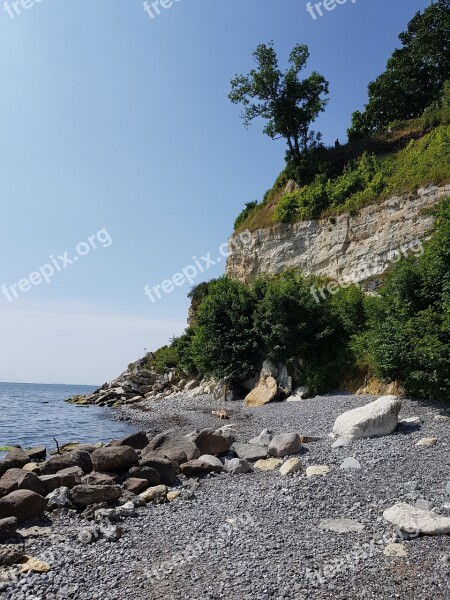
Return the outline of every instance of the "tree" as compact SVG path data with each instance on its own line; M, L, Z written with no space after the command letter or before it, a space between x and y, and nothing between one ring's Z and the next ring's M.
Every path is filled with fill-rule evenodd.
M309 128L327 104L328 82L320 74L314 71L305 79L300 79L299 74L306 66L309 56L309 51L307 45L296 45L289 56L290 67L283 74L279 68L277 55L272 44L260 44L252 54L258 66L247 75L236 76L231 82L231 91L228 98L235 104L242 104L244 108L242 116L246 128L255 118L260 117L268 121L263 131L273 139L285 138L289 147L288 157L299 162L310 146L314 146L318 138Z
M421 13L417 12L408 25L407 30L399 35L402 47L394 51L387 64L386 71L368 85L369 101L363 113L357 111L352 117L352 126L348 131L350 139L364 136L382 129L392 122L398 120L404 120L420 116L427 107L439 98L445 81L450 78L450 0L437 0Z

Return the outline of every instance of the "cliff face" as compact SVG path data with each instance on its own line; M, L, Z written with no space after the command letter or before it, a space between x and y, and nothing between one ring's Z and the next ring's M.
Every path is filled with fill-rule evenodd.
M290 224L279 224L269 228L232 236L230 240L230 253L227 263L227 275L246 282L259 274L276 274L290 268L299 269L306 274L321 274L338 281L351 281L359 284L366 290L375 289L382 281L385 274L392 268L402 255L421 252L421 244L428 236L434 220L423 214L423 209L432 207L443 197L450 195L450 184L439 187L433 186L419 189L416 193L392 197L382 203L365 207L355 216L344 214L336 217Z

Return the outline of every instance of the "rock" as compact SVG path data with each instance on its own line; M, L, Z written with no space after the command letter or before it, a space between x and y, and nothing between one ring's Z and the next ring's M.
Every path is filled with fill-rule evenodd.
M159 473L160 477L160 483L167 485L171 485L175 483L177 479L178 470L176 465L170 461L159 456L149 454L139 462L139 466L149 467L155 470Z
M415 504L415 508L417 508L423 510L430 511L433 509L434 505L433 503L422 498L420 498L416 500Z
M211 472L215 470L214 466L206 462L204 462L198 459L195 459L180 465L180 469L183 474L188 477L192 477L206 474Z
M258 436L252 439L248 442L250 444L268 447L273 437L273 435L272 431L267 428L265 428Z
M60 487L55 490L46 496L47 506L50 510L58 508L66 507L70 504L69 495L69 488L65 487Z
M361 468L361 463L360 465L359 461L352 457L348 457L341 463L340 468L340 469L347 470L356 470Z
M309 478L315 476L324 476L328 474L330 470L328 466L326 465L314 465L312 466L308 466L306 469L306 476Z
M401 530L410 533L416 534L437 535L450 533L450 518L440 516L434 512L419 509L406 503L398 503L383 512L384 519Z
M254 469L258 471L274 471L278 466L282 464L282 460L277 458L269 458L267 459L261 459L257 461L254 465Z
M20 489L31 490L41 495L45 495L44 487L38 477L32 473L18 468L14 468L8 470L0 479L0 497L9 494L9 493Z
M47 451L45 447L44 446L40 446L38 447L26 450L26 453L31 461L40 461L45 460L47 455Z
M223 471L224 468L222 462L215 456L208 454L204 454L200 456L198 460L205 463L210 464L213 469L214 472L219 472Z
M193 390L199 386L199 382L196 380L191 380L185 385L184 389L187 391Z
M240 399L238 390L229 382L222 379L215 385L213 393L213 399L219 401L225 401L227 402L236 401Z
M293 381L291 376L288 375L287 368L283 365L281 365L276 379L278 386L280 394L281 392L284 396L288 396L291 394Z
M106 503L110 503L116 501L121 497L122 493L121 487L117 485L91 485L84 484L73 487L69 496L71 501L78 506L86 507L92 504L105 502Z
M116 514L120 517L132 517L136 516L136 512L134 503L131 501L129 501L124 504L123 505L116 508Z
M139 458L136 452L133 448L126 446L112 446L110 447L100 448L94 451L91 456L93 468L96 472L117 473L122 473L127 471L132 467L138 464Z
M423 421L420 417L412 417L410 418L400 419L398 425L401 426L405 427L418 426L422 425Z
M157 485L159 486L152 487L143 492L139 495L144 501L148 503L150 502L161 503L166 500L167 492L167 487L164 485Z
M285 476L292 474L301 470L302 468L302 463L299 457L292 457L285 462L280 468L280 475Z
M81 483L81 479L85 476L83 471L80 467L74 466L75 467L70 467L63 469L57 473L61 476L68 475L72 475L74 478L76 484L77 484Z
M376 436L387 435L393 432L397 426L398 422L398 415L401 408L401 400L396 396L391 395L382 397L366 405L346 412L338 417L335 422L333 430L334 434L338 436L344 436L354 439L366 438Z
M320 521L319 525L319 529L332 531L338 533L348 533L355 532L359 533L364 529L364 525L356 521L350 519L342 518L337 519L324 519Z
M270 402L277 396L278 390L277 383L273 376L262 376L258 384L245 398L245 405L252 407L257 407L262 406Z
M181 492L178 490L172 490L167 493L167 500L169 503L172 502L181 495Z
M24 552L23 545L13 544L6 545L0 545L0 566L11 566L20 562L24 556Z
M283 457L289 455L295 454L299 452L302 446L300 436L295 433L287 433L285 434L281 434L274 436L272 440L269 445L268 450L269 455L277 457Z
M156 486L160 484L161 479L160 475L157 470L149 467L132 467L128 473L129 477L140 479L144 479L148 481L150 486Z
M142 452L142 457L144 458L149 454L157 454L179 464L185 456L185 460L189 461L198 458L200 455L200 450L193 441L188 439L187 437L177 433L163 433L154 437L144 449Z
M345 436L339 438L330 446L333 448L342 448L350 446L352 442L352 438Z
M41 560L28 556L24 556L22 560L26 560L25 561L20 570L21 573L33 572L40 573L45 573L50 572L51 568L49 564Z
M132 478L128 478L123 484L123 488L137 495L142 492L150 486L149 481L146 479Z
M386 546L383 552L384 555L388 557L403 557L407 556L407 551L404 545L400 543L391 543Z
M253 469L247 460L239 458L233 458L226 461L224 466L227 472L233 475L248 473Z
M117 521L118 519L118 514L116 509L112 508L104 508L95 510L94 515L94 520L99 523L107 521L107 523ZM133 506L134 509L134 505Z
M93 485L114 485L120 483L120 478L115 474L104 473L100 473L93 471L90 473L82 477L81 482L82 484Z
M115 442L114 445L121 446L127 446L132 448L136 450L142 450L148 445L149 441L145 432L141 431L130 435ZM143 399L139 397L140 401Z
M251 444L241 443L235 442L232 446L232 450L236 453L238 457L248 461L254 461L258 460L262 458L266 458L267 452L265 448L261 446Z
M12 461L8 461L2 460L4 461L0 461L0 477L8 470L14 468L16 468L13 463Z
M438 440L437 438L422 438L422 439L418 441L415 445L416 446L435 446Z
M28 463L32 461L26 452L20 448L13 448L5 457L4 461L11 464L13 468L21 468Z
M44 487L44 491L43 495L46 496L55 490L61 487L73 488L77 483L75 476L71 474L63 474L59 473L51 475L41 475L39 478Z
M293 395L288 398L287 399L288 402L300 401L304 399L308 396L309 391L308 387L304 386L297 387L294 391Z
M0 541L4 541L13 537L17 529L18 522L16 517L8 517L0 519Z
M33 518L42 516L44 514L46 507L46 502L44 497L32 491L26 490L17 490L0 499L0 515L3 517L16 517L19 523Z
M226 453L230 448L232 441L230 437L224 436L221 430L204 429L197 435L193 441L198 448L201 454L208 454L210 455Z
M122 537L122 528L118 525L114 525L108 524L110 525L101 525L100 528L101 533L104 539L109 542L116 541Z
M55 474L64 469L76 466L80 467L84 473L89 473L93 469L90 453L84 450L73 450L60 455L57 454L51 457L44 465L42 471L44 475Z
M267 375L276 378L278 374L278 369L274 363L269 359L266 359L263 363L261 371L261 376L265 376Z
M38 475L41 473L41 467L38 463L34 462L30 462L23 466L21 470L31 472Z

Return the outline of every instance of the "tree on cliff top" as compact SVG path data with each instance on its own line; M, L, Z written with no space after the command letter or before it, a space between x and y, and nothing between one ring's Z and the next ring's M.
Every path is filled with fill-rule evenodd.
M421 116L424 110L440 97L445 81L450 78L450 0L437 0L421 13L417 12L408 25L407 30L399 35L402 47L394 51L387 64L386 71L368 85L369 101L363 112L357 111L352 115L352 126L348 131L349 139L354 139L375 133L397 120L405 120Z
M246 75L236 76L231 82L231 91L228 97L235 104L242 104L244 108L242 116L246 128L257 116L267 120L264 132L273 139L285 138L289 147L288 158L297 162L301 160L302 155L307 153L308 148L315 143L315 134L309 130L311 125L327 105L328 83L323 76L314 71L310 76L303 80L299 78L299 74L306 66L309 56L309 51L307 45L296 45L289 56L290 67L283 74L279 68L277 55L272 44L260 44L252 54L258 67Z

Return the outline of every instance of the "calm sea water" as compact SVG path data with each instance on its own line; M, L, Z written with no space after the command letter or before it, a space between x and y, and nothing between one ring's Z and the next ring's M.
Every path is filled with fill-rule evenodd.
M11 383L0 383L0 447L15 445L30 447L45 445L48 450L55 449L54 436L60 444L73 441L85 442L108 441L114 438L123 437L136 429L129 424L111 418L111 410L94 406L82 407L65 403L64 399L77 394L87 394L96 388L85 386L51 385Z

